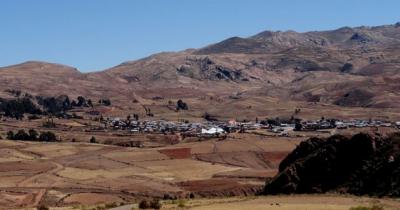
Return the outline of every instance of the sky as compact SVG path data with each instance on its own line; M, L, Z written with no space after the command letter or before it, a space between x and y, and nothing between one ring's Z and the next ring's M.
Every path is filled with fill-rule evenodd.
M63 64L75 67L84 72L103 70L127 61L139 59L155 53L169 51L178 51L190 48L199 48L235 36L247 37L266 30L293 30L301 32L307 31L335 29L344 26L370 26L388 24L393 24L400 21L400 0L395 0L0 0L0 67L34 60Z

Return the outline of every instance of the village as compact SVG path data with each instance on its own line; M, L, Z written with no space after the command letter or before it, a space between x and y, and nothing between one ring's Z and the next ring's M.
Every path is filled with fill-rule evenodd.
M128 131L131 133L143 133L166 134L171 134L180 133L181 135L195 137L222 137L229 133L233 133L237 132L242 133L251 130L266 130L277 134L281 136L287 136L289 131L312 131L332 129L365 128L368 127L391 127L400 129L400 121L392 122L376 120L343 120L325 119L305 121L295 120L291 123L283 123L278 120L266 120L260 121L238 122L234 120L224 121L212 121L191 123L187 122L178 122L162 120L123 120L120 118L109 118L104 121L104 128L110 128L114 130L121 130Z

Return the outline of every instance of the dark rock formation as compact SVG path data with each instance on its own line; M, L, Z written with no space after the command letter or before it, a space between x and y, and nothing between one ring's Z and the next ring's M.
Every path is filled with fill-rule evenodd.
M271 180L267 182L264 191L265 194L310 193L321 193L329 191L333 191L350 193L361 195L365 194L379 196L400 196L400 134L394 134L386 138L380 137L375 137L365 134L357 134L350 138L344 136L336 135L326 139L312 138L302 143L282 161L279 167L279 174Z
M368 107L371 102L372 102L372 98L374 97L374 94L362 89L354 89L346 93L335 102L335 104L340 106L355 107Z

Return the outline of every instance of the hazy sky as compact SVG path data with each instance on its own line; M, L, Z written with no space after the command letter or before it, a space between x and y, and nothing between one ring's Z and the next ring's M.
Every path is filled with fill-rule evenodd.
M157 52L166 51L177 51L189 48L198 48L234 36L246 37L265 30L286 30L290 29L301 31L333 29L343 26L375 25L390 24L400 21L400 0L260 0L0 0L0 66L15 64L30 60L38 60L66 64L76 67L82 71L89 71L100 70L114 66L125 61L138 59Z

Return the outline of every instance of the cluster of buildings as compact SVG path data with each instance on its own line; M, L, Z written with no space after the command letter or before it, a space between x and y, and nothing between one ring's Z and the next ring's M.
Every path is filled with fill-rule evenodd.
M387 122L376 120L354 120L350 121L337 121L335 122L336 128L341 129L351 128L354 127L358 128L369 127L396 127L400 128L400 122Z
M290 131L312 130L333 129L331 128L343 129L352 128L375 127L396 127L400 128L400 122L387 122L375 120L352 120L348 121L342 120L327 120L305 121L292 124L288 124L280 123L276 125L271 125L266 123L250 122L237 122L233 120L225 122L218 121L199 123L177 122L161 120L156 120L152 121L148 120L141 121L131 120L122 120L119 118L105 120L106 127L110 127L116 130L126 130L132 133L180 133L186 136L215 137L219 137L234 132L243 132L249 130L265 129L275 133L279 133L281 135L286 135Z
M214 137L223 136L228 133L235 132L239 132L247 130L254 130L262 128L267 128L267 126L257 123L248 122L244 123L239 123L235 121L221 122L220 121L199 123L177 122L161 120L156 120L152 121L148 120L141 121L129 120L121 120L120 118L108 119L110 120L105 121L106 127L110 127L117 130L127 130L133 133L180 133L186 136L193 136Z
M400 122L392 122L376 120L320 120L316 121L305 121L301 123L302 125L302 130L313 130L330 129L334 128L341 129L354 128L375 127L395 127L400 128Z

